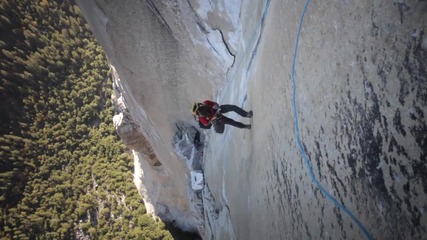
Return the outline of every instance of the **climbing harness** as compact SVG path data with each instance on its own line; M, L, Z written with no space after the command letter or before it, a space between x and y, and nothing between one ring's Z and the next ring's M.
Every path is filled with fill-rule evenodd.
M310 163L308 157L303 148L300 139L297 110L296 109L296 92L295 69L295 65L298 47L298 44L304 16L311 0L307 0L304 8L301 14L295 45L293 58L291 75L292 81L292 109L294 117L295 129L295 140L301 154L308 169L309 173L311 179L318 188L327 198L329 200L337 207L344 212L354 221L364 234L367 239L371 240L373 238L369 232L363 224L359 221L355 215L342 204L339 202L327 191L324 188L319 182L314 175L314 173Z

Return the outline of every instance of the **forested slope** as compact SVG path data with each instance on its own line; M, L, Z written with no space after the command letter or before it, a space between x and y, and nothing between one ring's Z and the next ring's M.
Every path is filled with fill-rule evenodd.
M81 17L79 8L71 1L23 1L2 0L0 4L0 109L1 113L0 126L0 239L73 239L86 237L104 239L172 239L163 222L152 220L145 212L143 202L134 185L132 176L133 164L123 145L116 136L112 123L111 86L108 63L100 47L91 35L89 27Z

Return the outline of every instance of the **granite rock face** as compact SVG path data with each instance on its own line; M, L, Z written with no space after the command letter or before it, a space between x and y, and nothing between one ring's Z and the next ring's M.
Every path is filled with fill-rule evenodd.
M291 106L292 94L291 69L298 25L305 1L220 1L200 0L178 1L145 1L118 3L111 1L77 1L115 69L115 100L119 114L116 118L118 132L134 152L136 184L152 212L186 230L198 231L204 239L362 239L364 235L351 219L331 203L314 184L296 144L294 113ZM299 121L300 139L316 178L325 189L352 212L376 239L423 239L427 231L427 119L427 1L373 1L334 0L329 2L312 1L307 10L301 31L298 54L295 60L297 113ZM195 152L182 139L192 139L186 134L176 135L178 125L195 124L189 111L192 102L210 98L225 103L231 103L255 112L252 119L241 118L232 112L229 117L253 125L250 131L227 127L223 135L208 131L200 131L207 143L203 151L204 160L196 165L204 170L203 208L190 188L189 171L194 165L183 158ZM188 152L177 153L176 143L184 144Z
M427 1L338 1L311 1L302 24L298 53L295 60L296 107L299 124L300 139L316 178L324 188L356 216L375 239L423 239L427 230L427 161L426 157L427 71L427 50L424 45L427 38ZM354 222L325 197L314 184L296 143L294 115L292 108L292 87L291 74L296 36L301 13L306 1L271 1L258 47L250 68L243 67L235 72L241 73L224 90L220 100L236 103L254 111L251 132L226 129L225 135L212 135L206 154L205 177L215 203L210 209L220 210L217 215L211 214L211 239L364 239L364 235ZM217 221L233 225L225 231ZM227 142L220 152L216 151L222 142ZM257 19L262 19L262 15L255 15Z
M234 60L233 52L240 33L233 28L232 22L225 10L224 4L230 6L240 2L232 1L221 4L217 3L213 4L208 1L134 1L122 2L106 1L77 1L95 36L104 49L113 69L115 77L114 85L115 93L114 100L121 115L116 116L117 130L122 139L133 152L139 169L135 175L137 184L149 210L164 219L173 222L184 230L197 231L200 224L194 222L194 214L188 194L189 178L188 165L176 154L171 142L176 130L176 122L192 122L190 111L192 102L215 97L226 83L226 74Z

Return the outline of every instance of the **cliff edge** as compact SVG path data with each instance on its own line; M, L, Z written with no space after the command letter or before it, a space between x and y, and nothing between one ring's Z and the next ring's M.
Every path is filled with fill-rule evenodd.
M115 100L119 114L115 118L119 134L133 151L136 164L135 181L149 209L165 220L172 221L185 230L198 231L204 239L360 239L364 237L361 225L375 238L394 239L422 239L427 231L427 146L427 61L427 1L369 1L337 0L325 3L313 0L308 7L305 1L220 1L200 0L178 1L153 1L145 0L117 4L100 1L78 1L97 38L105 50L115 70ZM233 113L227 113L229 117L252 125L251 131L226 127L224 134L202 134L210 142L203 150L204 160L202 164L205 178L202 210L190 189L189 170L193 167L184 158L197 155L198 151L179 153L176 147L191 144L192 136L177 132L185 123L194 124L189 111L192 102L209 98L237 105L255 113L252 119L241 118ZM346 207L346 213L325 195L325 191ZM297 32L300 37L298 54L294 55ZM307 10L300 29L301 11Z
M238 1L227 2L227 8L218 3L213 5L206 1L135 1L117 3L109 1L77 1L95 36L104 49L111 64L114 77L114 99L118 115L114 118L120 136L133 153L135 161L135 182L144 199L147 209L163 219L174 223L179 227L188 231L197 231L203 225L196 219L203 219L190 207L189 188L189 169L173 148L171 141L177 129L176 124L182 122L191 122L192 118L189 111L192 103L207 98L214 98L225 83L225 75L234 62L235 43L239 39L238 32L233 27L233 20L224 9L236 8L238 17L239 6L231 6Z

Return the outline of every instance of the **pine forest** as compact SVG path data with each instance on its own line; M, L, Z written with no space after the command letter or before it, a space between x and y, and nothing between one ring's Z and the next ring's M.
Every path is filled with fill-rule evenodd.
M18 1L2 0L0 4L0 82L1 114L0 133L0 239L173 239L162 220L156 220L147 214L140 196L133 182L133 161L115 132L112 122L111 88L112 84L108 62L101 48L95 40L77 5L73 1L45 0L38 1L22 0Z

